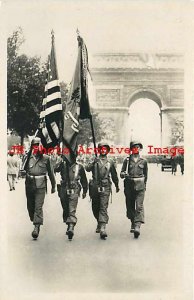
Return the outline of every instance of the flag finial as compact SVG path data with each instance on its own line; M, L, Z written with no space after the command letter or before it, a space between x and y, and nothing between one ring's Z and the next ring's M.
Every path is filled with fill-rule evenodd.
M54 30L52 28L51 33L52 40L54 40Z

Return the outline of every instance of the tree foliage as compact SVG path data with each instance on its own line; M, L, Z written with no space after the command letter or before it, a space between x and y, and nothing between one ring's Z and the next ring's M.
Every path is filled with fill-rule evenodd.
M20 27L8 38L7 45L7 52L8 56L7 63L7 119L8 128L15 131L20 135L21 139L21 145L23 142L23 140L26 135L35 133L38 126L39 120L39 115L42 103L42 99L43 95L46 76L46 68L42 66L40 61L40 57L29 57L23 54L19 55L20 47L24 41L23 33Z
M171 144L174 145L181 143L184 143L184 124L183 120L181 120L177 118L174 123L174 125L171 130Z
M90 120L88 119L83 119L85 120L80 120L80 129L78 137L78 144L85 145L83 144L87 145L87 148L93 141L92 134ZM94 130L96 142L98 142L102 140L105 136L105 132L102 126L101 120L99 118L97 113L92 113L92 117Z

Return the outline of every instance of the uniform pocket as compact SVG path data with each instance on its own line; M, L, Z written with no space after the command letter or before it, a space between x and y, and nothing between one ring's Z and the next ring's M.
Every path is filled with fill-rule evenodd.
M38 164L38 166L40 169L41 174L46 173L47 169L46 163L42 163L42 162Z
M140 167L142 170L144 167L144 165L143 164L139 164L138 167Z

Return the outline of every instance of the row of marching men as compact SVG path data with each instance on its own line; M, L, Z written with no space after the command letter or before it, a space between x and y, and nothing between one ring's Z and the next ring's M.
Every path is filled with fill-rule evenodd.
M75 226L77 222L76 211L79 197L85 198L88 191L91 199L93 214L97 222L96 233L100 233L100 238L105 240L107 236L106 226L109 220L108 211L109 199L111 192L113 181L117 194L119 191L119 181L117 172L113 160L108 157L110 146L105 142L97 144L101 154L93 159L86 165L84 170L83 165L77 162L70 165L63 156L60 159L55 166L55 172L59 172L61 176L60 184L57 184L57 190L61 203L63 211L63 221L67 224L66 233L69 240L73 239ZM33 223L34 227L32 234L33 239L37 239L39 235L41 225L43 225L43 206L45 195L47 191L47 173L51 183L51 193L54 193L56 188L56 182L53 168L49 156L41 153L37 148L42 141L37 137L32 140L31 146L36 148L36 152L31 154L25 167L26 173L25 185L27 201L27 207L30 219ZM130 148L133 153L124 159L121 171L120 176L124 181L124 192L126 199L126 209L127 217L131 222L129 230L133 233L135 238L139 238L141 224L144 224L144 198L146 187L148 169L146 160L140 157L140 151L143 147L139 141L130 142ZM88 182L85 171L92 172L92 179Z

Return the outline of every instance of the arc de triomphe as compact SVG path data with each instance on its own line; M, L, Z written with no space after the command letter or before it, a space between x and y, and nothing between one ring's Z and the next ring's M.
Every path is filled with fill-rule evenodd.
M99 116L109 118L115 125L117 135L114 142L117 144L121 144L125 145L128 138L127 133L130 129L125 127L127 123L129 128L131 126L128 123L130 105L139 98L147 98L152 100L159 106L161 122L161 146L166 146L170 144L171 131L177 119L183 121L184 115L184 57L180 54L166 54L162 53L152 54L130 53L102 53L93 55L91 72L92 76L95 96L95 110L100 113Z

